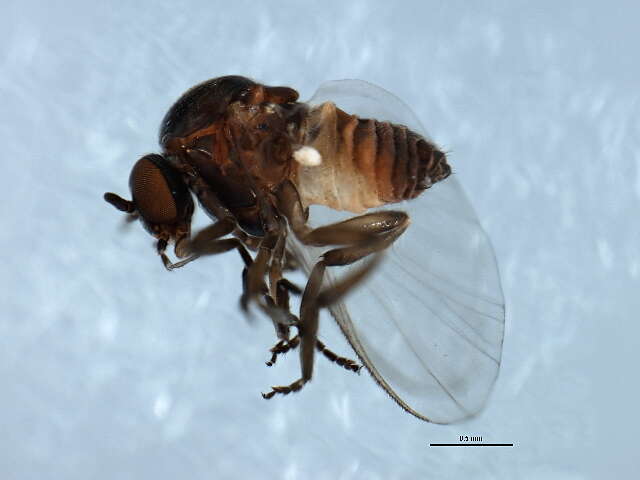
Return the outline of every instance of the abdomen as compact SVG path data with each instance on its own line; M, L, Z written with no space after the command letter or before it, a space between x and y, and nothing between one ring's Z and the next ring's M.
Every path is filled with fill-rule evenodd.
M329 101L310 110L304 130L303 143L316 149L322 157L322 163L317 166L299 165L293 179L305 207L314 204L324 205L335 209L361 213L369 208L414 198L435 183L447 177L451 171L444 154L432 143L404 126L368 119L362 119L344 112Z

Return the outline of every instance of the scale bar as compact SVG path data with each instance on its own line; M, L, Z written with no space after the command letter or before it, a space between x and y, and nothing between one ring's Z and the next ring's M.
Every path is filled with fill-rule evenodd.
M513 443L500 443L502 444L494 443L489 444L487 443L430 443L429 445L433 447L436 446L442 446L473 447L488 446L503 447L513 447Z

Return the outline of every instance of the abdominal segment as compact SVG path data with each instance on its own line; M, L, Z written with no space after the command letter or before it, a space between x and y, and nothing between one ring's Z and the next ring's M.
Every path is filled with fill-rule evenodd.
M335 209L360 213L372 207L414 198L433 184L447 177L451 171L444 154L433 144L404 126L368 119L362 119L338 109L332 102L326 102L310 110L305 123L302 141L305 146L313 148L319 153L321 160L311 165L301 162L293 177L304 205L321 204Z

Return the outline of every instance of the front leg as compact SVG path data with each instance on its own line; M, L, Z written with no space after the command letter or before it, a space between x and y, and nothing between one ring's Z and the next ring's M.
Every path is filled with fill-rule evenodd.
M158 251L162 257L165 267L169 270L181 267L194 260L202 256L213 255L223 253L235 249L238 251L246 267L250 266L253 260L241 241L235 238L220 238L232 233L235 227L235 222L229 218L225 218L203 229L191 238L183 237L176 241L175 252L177 257L185 259L175 263L170 263L164 254L164 248L166 248L166 242L161 246L159 241Z

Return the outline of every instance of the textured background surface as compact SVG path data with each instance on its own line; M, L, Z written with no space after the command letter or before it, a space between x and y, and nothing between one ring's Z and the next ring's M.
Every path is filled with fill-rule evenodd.
M136 7L123 3L3 2L0 51L1 247L4 254L0 276L0 477L8 479L77 478L430 478L602 478L605 472L627 472L640 466L629 442L637 437L639 298L640 95L637 88L638 8L631 3L557 2L413 2L316 2L303 6L293 2L137 2ZM240 73L266 83L292 85L307 99L324 79L361 78L381 85L410 103L435 140L451 152L451 161L493 242L502 272L508 315L502 370L486 411L466 424L446 427L423 424L400 410L364 375L357 377L319 361L316 380L300 394L265 403L258 394L268 386L296 376L297 360L290 356L272 371L262 365L274 333L263 321L250 326L237 311L240 265L236 255L203 260L170 275L163 270L149 238L137 225L122 230L121 216L100 199L104 190L126 194L130 166L142 154L156 150L156 130L165 111L186 88L209 77ZM513 449L433 449L428 443L456 441L459 434L482 435L485 441L516 443Z

